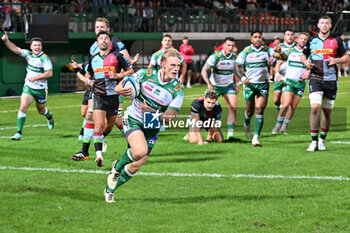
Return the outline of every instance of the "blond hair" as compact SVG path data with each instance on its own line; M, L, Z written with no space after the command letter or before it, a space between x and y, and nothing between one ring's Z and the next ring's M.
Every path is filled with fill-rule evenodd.
M179 52L175 49L173 48L169 48L171 49L167 49L163 54L161 58L161 62L165 62L168 58L173 57L175 57L179 59L180 60L181 60L181 56Z
M96 26L96 22L104 22L106 25L108 29L109 27L109 20L105 18L101 17L99 17L95 20L95 24Z

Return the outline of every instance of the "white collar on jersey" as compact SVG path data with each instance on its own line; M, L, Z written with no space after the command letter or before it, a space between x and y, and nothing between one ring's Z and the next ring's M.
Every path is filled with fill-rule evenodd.
M255 50L258 51L260 51L264 46L265 45L261 45L261 47L259 49L255 48L256 47L251 44L250 47Z

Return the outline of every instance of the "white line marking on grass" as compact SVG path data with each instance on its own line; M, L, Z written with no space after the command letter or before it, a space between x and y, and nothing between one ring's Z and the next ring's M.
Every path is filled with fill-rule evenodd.
M82 105L66 105L68 106L63 106L49 107L49 109L55 109L70 108L79 107ZM0 111L0 113L7 113L18 112L18 109L14 110L8 110ZM37 111L37 109L35 108L31 108L26 111Z
M320 180L327 180L346 181L350 181L350 177L334 176L295 176L273 175L266 175L244 174L217 174L205 173L201 174L195 173L167 173L145 172L138 172L137 175L150 176L161 176L184 177L200 177L223 178L241 178L264 179L297 179ZM23 167L0 166L0 170L13 170L36 171L60 172L65 173L82 173L105 174L109 174L109 171L93 170L78 169L74 169L70 170L71 169L47 168Z
M37 124L35 125L25 125L24 128L33 127L40 127L47 126L47 124ZM8 127L0 128L0 130L6 130L13 129L17 129L17 126L12 126L14 127Z
M350 144L350 142L340 141L332 141L329 143L338 144Z

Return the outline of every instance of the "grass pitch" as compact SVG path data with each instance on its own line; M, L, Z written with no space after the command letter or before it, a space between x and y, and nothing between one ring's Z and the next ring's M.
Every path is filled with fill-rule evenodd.
M33 104L28 112L22 141L12 141L8 138L16 132L16 117L20 99L0 99L0 201L0 232L198 232L350 232L350 178L349 153L350 149L349 114L348 106L350 83L349 78L341 78L331 130L327 138L327 151L310 153L305 151L310 141L308 125L309 103L306 93L289 128L289 135L271 135L271 130L275 122L277 114L272 102L272 87L262 135L260 141L263 147L253 148L250 140L245 138L242 128L244 103L240 92L237 126L235 134L236 140L219 144L213 143L201 146L188 144L181 139L187 132L183 130L169 130L162 132L150 157L138 174L116 192L117 203L109 204L104 202L103 190L112 161L121 157L126 147L126 141L115 128L108 137L108 150L104 155L104 167L99 168L95 165L93 145L90 149L91 158L87 161L73 162L69 157L81 149L81 142L77 140L82 121L80 114L81 94L52 95L48 97L48 106L54 115L55 127L51 132L47 129L45 117L39 115ZM204 85L185 90L186 96L181 114L188 114L191 101L204 93ZM223 108L225 102L220 98Z

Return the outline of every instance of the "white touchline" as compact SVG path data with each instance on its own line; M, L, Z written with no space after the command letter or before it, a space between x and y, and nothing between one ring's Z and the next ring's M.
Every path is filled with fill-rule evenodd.
M338 144L350 144L350 142L342 141L332 141L329 143Z
M350 181L350 177L334 176L300 176L294 175L296 176L272 175L266 175L244 174L225 174L205 173L201 174L197 173L167 173L145 172L138 172L137 175L150 176L161 176L184 177L200 177L223 178L241 178L264 179L298 179L321 180L327 180L346 181ZM13 170L36 171L58 172L65 173L81 173L104 174L109 174L109 171L91 170L79 169L75 169L69 170L71 169L47 168L23 167L0 166L0 170Z
M40 127L47 126L47 124L37 124L35 125L25 125L24 128L33 127ZM17 129L17 126L12 126L14 127L8 127L0 128L0 130L6 130L13 129Z

